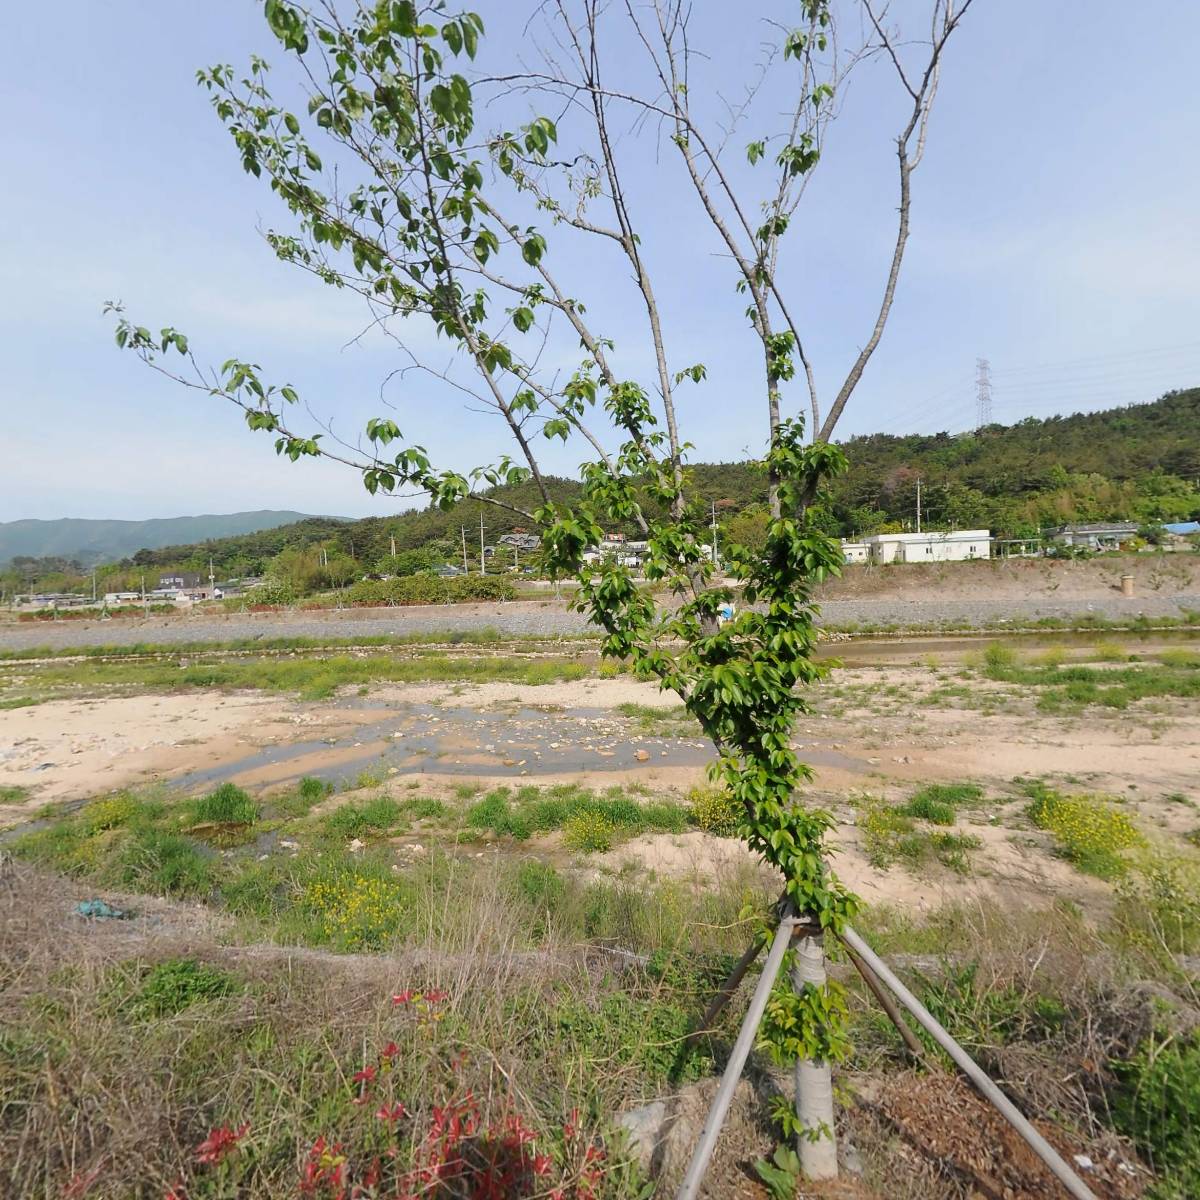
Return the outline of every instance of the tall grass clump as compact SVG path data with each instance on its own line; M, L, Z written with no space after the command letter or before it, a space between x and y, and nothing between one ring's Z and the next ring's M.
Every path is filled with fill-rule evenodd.
M985 666L989 673L1005 671L1015 666L1017 662L1017 655L1014 649L1001 643L991 643L986 647L983 657Z
M1150 1036L1129 1060L1111 1063L1120 1084L1112 1103L1113 1121L1119 1131L1130 1137L1161 1178L1150 1194L1157 1200L1191 1200L1200 1195L1200 1034L1181 1038L1163 1034Z
M342 805L325 817L324 828L332 835L347 839L357 838L363 840L384 835L394 830L401 823L403 812L401 804L387 795L381 795L366 801Z
M891 806L878 799L868 799L861 809L858 821L864 853L872 866L883 870L900 862L915 871L933 859L960 874L969 874L971 867L970 853L980 846L980 840L973 835L929 830L918 825L906 807Z
M124 847L120 860L120 882L125 886L149 893L176 898L196 898L210 894L215 884L214 862L193 841L165 830L153 828L139 831Z
M194 824L210 823L215 824L252 824L258 819L259 813L258 805L247 792L231 783L224 783L212 792L194 801L191 810L191 818Z

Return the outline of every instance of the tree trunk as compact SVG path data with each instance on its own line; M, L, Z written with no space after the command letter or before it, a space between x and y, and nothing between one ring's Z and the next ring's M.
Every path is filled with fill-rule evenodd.
M836 1178L838 1172L831 1070L826 1061L799 1059L795 1067L796 1111L800 1126L797 1143L797 1150L805 1175L813 1181ZM804 936L798 943L796 964L792 972L793 986L799 993L807 983L822 989L826 985L826 974L822 935Z

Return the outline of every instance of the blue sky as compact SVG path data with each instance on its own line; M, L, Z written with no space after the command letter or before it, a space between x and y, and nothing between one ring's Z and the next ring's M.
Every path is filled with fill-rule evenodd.
M261 54L283 60L262 26L259 5L241 0L66 0L54 6L30 5L7 25L2 78L7 111L0 209L0 310L6 363L0 382L0 520L70 516L138 518L267 507L352 515L395 511L396 501L369 498L356 478L331 465L278 461L265 437L249 435L233 408L190 396L116 351L101 303L119 297L139 322L184 328L201 356L253 358L350 433L372 415L395 353L381 338L348 345L366 322L357 304L275 261L257 231L282 219L267 189L244 174L194 78L196 67ZM1187 0L1159 0L1131 17L1129 4L1048 5L1042 0L977 0L950 50L926 160L915 181L913 233L893 319L838 432L960 430L973 425L975 357L991 359L996 420L1147 401L1168 388L1200 385L1200 228L1194 52L1200 41L1200 7ZM895 184L887 139L901 99L879 71L865 71L849 91L836 141L814 181L783 271L828 397L870 327L892 235ZM682 418L698 459L731 459L761 450L761 385L728 266L713 255L703 222L652 145L627 141L631 193L654 267L675 366L706 361L710 380L684 399ZM463 469L495 454L491 428L420 385L391 383L387 395L403 428L447 465ZM621 262L565 253L564 264L588 270L583 293L633 375L646 369L645 343ZM709 65L718 80L745 70L763 33L753 22L727 29L729 8L699 6L721 51ZM495 62L518 52L527 4L479 0ZM567 471L582 456L570 450L550 463ZM923 0L903 0L896 13L921 12Z

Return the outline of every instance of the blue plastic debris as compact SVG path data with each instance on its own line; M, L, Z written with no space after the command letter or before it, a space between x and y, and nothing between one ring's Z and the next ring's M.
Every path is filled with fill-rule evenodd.
M132 914L111 906L101 899L93 899L79 902L75 907L75 913L86 918L99 919L128 919Z

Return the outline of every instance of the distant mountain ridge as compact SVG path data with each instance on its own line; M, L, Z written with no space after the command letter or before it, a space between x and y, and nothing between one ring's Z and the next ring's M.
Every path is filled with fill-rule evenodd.
M224 514L213 514L142 520L102 520L71 518L51 520L27 519L0 523L0 565L18 556L72 558L84 565L126 558L143 549L155 549L169 545L201 543L213 539L259 532L307 519L308 514L287 510L258 510Z

